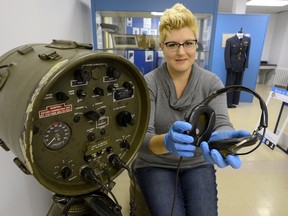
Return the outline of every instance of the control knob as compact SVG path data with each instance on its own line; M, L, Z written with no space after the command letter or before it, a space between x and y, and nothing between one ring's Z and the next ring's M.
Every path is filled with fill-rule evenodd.
M125 139L123 139L120 143L120 147L124 149L130 149L130 143Z
M76 70L74 74L75 79L79 82L84 82L84 83L91 80L91 72L86 70Z
M134 121L130 112L126 111L123 111L119 113L116 118L118 125L123 127L127 127L127 123L128 124L132 125L134 122Z
M104 96L104 90L102 88L98 87L96 87L93 92L95 93L93 94L100 96Z
M69 98L69 96L63 92L56 92L55 95L56 100L61 101L67 101Z
M121 72L116 68L112 67L108 67L107 72L107 76L110 78L117 79L121 76Z
M85 90L81 89L79 90L77 90L76 94L79 98L83 98L87 96L87 92Z
M72 172L71 168L64 166L66 167L63 167L61 171L61 175L63 179L67 179L72 173Z
M99 120L100 118L100 114L98 112L94 111L89 111L85 113L84 112L84 116L90 120L95 121L95 122Z

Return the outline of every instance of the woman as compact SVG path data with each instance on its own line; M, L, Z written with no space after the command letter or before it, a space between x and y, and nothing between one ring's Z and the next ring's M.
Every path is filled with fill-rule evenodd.
M201 149L191 144L195 139L183 132L191 130L191 124L185 121L185 116L197 105L215 91L223 87L222 83L216 75L199 67L195 62L196 48L198 32L197 21L191 12L181 4L177 4L166 10L161 18L159 27L160 37L160 45L166 61L162 66L145 75L146 81L150 92L151 108L151 114L147 134L136 158L134 167L138 183L145 199L153 216L170 216L172 211L174 216L208 216L217 215L217 196L215 172L213 164L223 167L230 165L235 168L239 168L241 164L239 157L230 155L224 160L217 150L210 151L206 142L201 143ZM212 138L217 139L250 135L248 131L234 131L227 114L226 96L222 95L212 100L209 104L216 112L216 122ZM178 175L177 190L174 190L176 181ZM180 167L177 175L178 165ZM178 163L183 156L181 163Z

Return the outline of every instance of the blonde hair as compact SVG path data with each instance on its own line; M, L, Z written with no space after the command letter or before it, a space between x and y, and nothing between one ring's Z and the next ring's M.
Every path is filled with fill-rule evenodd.
M197 20L190 10L187 9L183 4L177 3L171 8L165 10L164 13L160 19L159 32L160 36L160 40L161 44L165 40L167 33L168 33L175 29L180 29L184 27L189 27L192 31L193 32L195 37L197 38L198 36L198 29Z

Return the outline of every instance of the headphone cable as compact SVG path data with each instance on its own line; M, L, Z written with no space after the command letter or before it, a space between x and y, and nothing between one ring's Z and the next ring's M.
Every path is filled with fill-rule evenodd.
M177 192L177 188L179 177L180 165L183 158L182 156L181 156L178 163L177 167L176 176L174 188L173 202L171 210L171 212L170 216L173 216L175 205Z

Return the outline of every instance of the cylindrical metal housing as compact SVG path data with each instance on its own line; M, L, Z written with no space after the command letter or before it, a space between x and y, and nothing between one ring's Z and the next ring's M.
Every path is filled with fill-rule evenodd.
M68 41L54 41L50 44L32 44L19 47L12 50L0 57L0 138L3 142L17 157L15 161L22 170L33 175L47 189L61 195L77 195L89 193L101 188L101 186L84 180L80 173L83 168L87 166L93 169L98 178L106 184L119 175L123 171L109 162L109 157L116 154L126 163L130 163L142 142L147 129L149 118L149 94L143 77L136 66L123 57L109 53L98 53L91 50L91 46Z

